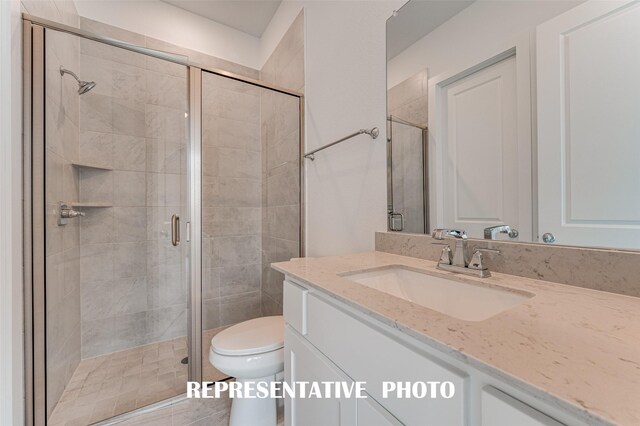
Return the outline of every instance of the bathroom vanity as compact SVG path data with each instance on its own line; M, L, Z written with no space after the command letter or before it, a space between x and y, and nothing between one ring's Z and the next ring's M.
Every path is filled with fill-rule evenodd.
M468 277L437 270L436 262L381 252L370 252L338 257L308 258L273 264L274 268L284 273L285 377L287 381L366 381L367 399L292 399L286 401L286 424L291 426L330 425L492 425L527 425L640 424L640 341L640 299L498 273L489 278ZM450 398L399 398L392 391L386 399L382 395L384 381L401 382L453 382L456 393Z

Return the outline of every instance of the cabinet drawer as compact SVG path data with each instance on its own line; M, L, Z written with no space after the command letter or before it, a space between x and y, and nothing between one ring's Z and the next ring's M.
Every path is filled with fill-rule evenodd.
M467 375L461 371L421 352L411 349L384 332L364 323L340 309L320 299L314 294L309 294L307 302L307 339L353 379L366 382L366 390L371 396L402 423L409 426L439 425L456 426L464 426ZM383 399L383 381L392 382L436 382L451 381L455 387L455 395L448 399L440 397L434 398L397 398L394 393Z
M283 314L285 322L289 324L294 329L304 336L307 332L307 300L308 290L285 279L283 286Z
M523 426L562 426L562 424L548 416L503 392L491 386L486 386L482 389L481 396L482 426L510 426L514 425Z

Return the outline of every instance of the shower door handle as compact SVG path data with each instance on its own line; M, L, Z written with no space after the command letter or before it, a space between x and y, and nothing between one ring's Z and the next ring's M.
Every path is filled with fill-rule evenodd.
M172 245L174 246L178 246L180 242L180 219L178 215L174 214L173 213L171 220L171 237Z

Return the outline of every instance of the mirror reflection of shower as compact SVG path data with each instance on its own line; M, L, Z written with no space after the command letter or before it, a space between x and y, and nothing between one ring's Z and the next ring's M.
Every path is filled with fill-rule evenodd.
M60 69L60 74L62 77L65 73L71 75L77 81L79 86L78 90L78 94L81 95L93 89L97 84L93 81L84 81L80 80L76 74L72 71L68 70L61 66Z

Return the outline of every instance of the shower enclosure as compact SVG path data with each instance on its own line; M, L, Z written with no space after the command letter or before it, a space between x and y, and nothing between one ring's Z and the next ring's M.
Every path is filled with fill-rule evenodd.
M389 116L387 121L388 127L387 168L388 210L388 227L390 231L416 233L427 233L429 228L428 157L428 136L426 128L394 116Z
M123 415L184 394L187 380L211 381L227 379L207 362L210 337L225 327L250 318L281 313L281 278L268 267L271 262L301 256L301 94L236 75L191 64L189 58L130 44L27 16L24 20L25 65L25 286L27 305L27 424L91 424Z

